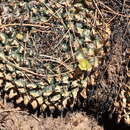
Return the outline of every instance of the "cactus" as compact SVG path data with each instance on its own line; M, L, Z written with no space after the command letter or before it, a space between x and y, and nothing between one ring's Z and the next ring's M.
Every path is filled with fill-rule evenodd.
M11 9L13 16L17 21L21 21L22 16L27 18L26 23L17 23L9 24L7 19L5 20L7 27L0 26L0 28L5 28L0 31L0 87L3 92L7 95L10 100L14 100L18 104L23 104L26 106L31 105L33 109L40 108L40 111L45 111L46 107L52 110L56 108L62 110L67 107L73 107L77 100L79 94L85 98L87 98L87 85L91 83L90 75L85 76L86 71L92 72L91 71L95 72L98 67L101 63L105 54L103 51L104 42L98 34L98 24L103 25L102 21L98 19L96 20L97 26L96 28L93 26L94 7L92 9L92 1L89 1L90 9L84 6L87 2L78 1L74 3L71 1L57 1L59 2L53 1L36 2L34 5L30 2L18 2L14 1L15 7ZM103 32L105 36L105 40L109 38L110 32L107 33ZM21 11L20 18L15 14ZM31 10L31 16L29 11L27 10ZM20 8L22 8L22 12ZM100 33L100 27L99 30Z

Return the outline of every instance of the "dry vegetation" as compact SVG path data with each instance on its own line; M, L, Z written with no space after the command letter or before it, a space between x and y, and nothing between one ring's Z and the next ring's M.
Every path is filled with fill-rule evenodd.
M125 102L125 107L121 107L123 103L122 98L127 99L130 95L126 93L130 92L130 84L129 80L130 76L130 72L129 68L130 64L130 33L130 0L93 0L94 3L97 10L101 16L111 27L111 32L112 30L110 41L111 39L111 48L107 52L107 58L103 64L99 69L100 71L100 75L97 79L97 85L91 89L87 100L84 101L84 104L80 110L76 110L80 108L78 108L72 112L67 112L64 118L63 116L55 118L51 117L44 118L41 114L38 118L36 114L30 114L26 111L22 111L19 107L14 108L13 104L8 103L2 99L0 99L0 129L3 130L44 130L75 130L110 130L121 129L126 130L124 129L129 129L130 121L130 114L129 116L130 109L129 102ZM119 95L123 92L123 97Z

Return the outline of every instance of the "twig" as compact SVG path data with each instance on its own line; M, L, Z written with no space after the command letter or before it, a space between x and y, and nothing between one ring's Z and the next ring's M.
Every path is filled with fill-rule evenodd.
M123 0L123 2L122 13L124 11L124 7L125 7L126 0Z
M56 59L58 60L48 59L40 59L44 61L45 60L46 61L50 61L58 63L61 65L65 66L69 71L73 71L73 69L65 63L63 61Z
M35 27L44 28L44 26L42 25L36 24L26 23L28 24L15 23L14 24L12 23L10 24L4 24L0 25L0 29L3 28L13 26L26 26ZM49 26L51 26L53 25L45 22L43 23L47 25Z
M20 70L31 74L37 76L41 77L45 77L47 76L45 75L36 73L27 69L28 68L24 68L12 63L9 61L8 61L6 57L2 58L4 57L0 57L0 59L6 62L8 62L6 63ZM72 71L68 71L63 73L52 75L48 75L47 77L52 77L62 75L68 73L73 72L73 69Z
M17 109L12 109L0 110L0 113L9 112L22 112L19 108Z
M107 23L108 24L109 24L118 16L116 15L112 17Z
M112 11L101 9L105 12L106 12L120 16L128 18L130 18L130 16L129 15L125 15L115 12L110 12Z
M98 7L98 6L95 0L93 0L93 2L95 5L98 11L102 18L103 19L104 19L102 14L99 8Z
M67 31L60 40L54 48L55 49L58 47L63 40L67 35L68 31L69 33L69 28Z
M130 18L130 16L121 14L115 11L109 7L104 4L103 2L99 1L100 5L101 4L109 10L101 9L104 11L109 13L118 15L119 16Z
M40 122L40 119L34 115L32 115L33 118L39 122Z

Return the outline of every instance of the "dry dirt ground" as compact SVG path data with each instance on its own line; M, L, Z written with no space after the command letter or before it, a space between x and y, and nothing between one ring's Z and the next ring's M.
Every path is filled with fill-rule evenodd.
M21 110L18 108L14 108L12 104L0 102L0 130L103 130L103 128L98 125L94 118L86 116L84 113L78 112L72 113L68 113L65 118L61 117L56 118L50 117L44 118L43 116L37 117L38 116L31 114L30 116L27 112L23 111L19 111Z
M113 120L113 116L111 120L107 119L110 118L110 113L109 116L104 114L101 121L100 119L99 121L101 125L101 127L95 117L99 117L96 114L99 109L101 114L102 113L107 110L107 105L110 106L110 104L106 103L105 103L107 99L105 99L104 96L100 96L98 101L97 99L97 105L92 105L92 107L99 106L97 107L102 106L95 112L91 111L91 116L86 115L86 111L82 112L76 112L70 113L69 111L65 117L59 117L55 118L51 117L48 117L44 118L41 114L39 118L38 116L34 114L30 114L26 111L22 111L18 107L16 108L11 104L13 103L7 103L1 99L0 100L0 130L114 130L121 129L125 130L130 129L130 127L129 126L125 127L121 124L120 123L118 127L113 126L116 124L114 122L116 119ZM106 94L109 90L113 92L116 88L118 86L120 87L116 90L118 90L126 84L128 83L128 79L126 78L127 68L128 70L127 65L129 66L130 65L129 60L129 56L126 55L129 47L130 47L130 4L129 0L102 0L101 4L96 3L96 0L94 0L95 2L96 7L100 7L97 9L103 8L103 12L99 12L106 18L108 22L111 26L112 33L111 37L112 47L110 51L111 53L108 57L108 63L105 64L104 67L107 66L107 69L105 74L99 82L102 87L100 88L105 88L105 91L107 87L107 89ZM105 95L104 89L102 90L97 90L95 94L101 91L100 93L104 93ZM104 74L104 69L101 68L101 70ZM103 100L100 100L100 98L104 98ZM112 94L108 96L112 97ZM92 116L92 115L96 115L97 116ZM90 107L89 109L91 109L91 105ZM88 107L84 108L88 109Z

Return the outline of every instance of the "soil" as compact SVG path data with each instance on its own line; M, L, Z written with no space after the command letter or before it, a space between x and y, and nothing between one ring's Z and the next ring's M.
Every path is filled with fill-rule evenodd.
M92 117L86 116L86 114L82 112L80 112L68 113L64 118L62 117L55 118L51 117L48 117L44 118L43 116L37 117L37 115L33 114L29 114L29 113L25 111L21 111L21 109L17 107L18 108L14 108L14 106L10 103L4 103L4 105L1 99L0 106L0 130L103 130L103 128L98 125L97 124L96 120Z
M111 26L111 32L112 30L111 39L111 49L107 50L108 56L105 62L100 69L100 77L97 78L97 85L92 91L91 95L86 102L82 109L71 112L67 112L65 117L62 116L55 118L51 116L43 117L42 115L38 116L35 114L31 114L26 111L23 111L18 107L15 108L12 103L8 103L2 99L0 99L0 130L57 130L97 130L111 130L130 129L130 127L128 124L121 121L118 122L119 111L117 108L113 108L113 103L117 98L119 96L120 90L129 85L129 81L128 72L130 63L129 60L130 37L130 4L129 0L103 0L99 2L94 0L96 7L100 10L104 20L108 22ZM91 103L90 100L88 100L91 99Z

